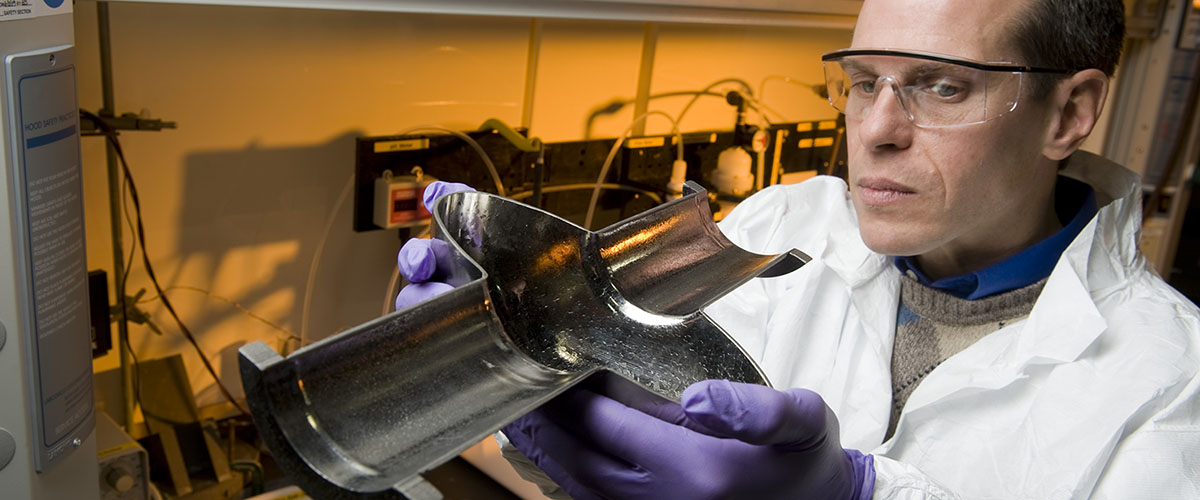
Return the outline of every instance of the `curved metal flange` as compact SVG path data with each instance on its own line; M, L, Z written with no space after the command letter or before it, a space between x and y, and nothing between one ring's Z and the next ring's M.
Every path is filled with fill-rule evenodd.
M350 499L437 498L437 493L419 475L457 455L468 447L594 373L607 370L663 398L677 401L684 388L694 382L713 378L767 384L761 370L701 309L756 275L780 275L802 266L809 259L798 251L773 256L748 253L728 242L712 221L704 190L689 182L690 195L594 233L544 211L486 193L468 192L444 196L435 207L434 236L453 248L439 268L454 271L436 279L457 285L453 291L317 342L283 358L260 342L240 349L241 377L256 425L279 464L314 498Z

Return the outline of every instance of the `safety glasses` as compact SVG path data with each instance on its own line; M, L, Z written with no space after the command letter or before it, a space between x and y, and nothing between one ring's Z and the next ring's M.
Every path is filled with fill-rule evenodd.
M863 120L871 114L877 97L890 88L905 116L916 126L927 128L945 128L979 124L999 117L1016 109L1021 99L1023 75L1030 73L1069 74L1069 70L1033 67L1006 63L987 63L938 54L880 49L845 49L826 54L822 57L830 103L850 120Z

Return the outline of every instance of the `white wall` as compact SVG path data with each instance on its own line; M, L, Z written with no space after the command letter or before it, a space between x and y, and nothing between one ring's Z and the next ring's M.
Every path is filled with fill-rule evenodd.
M152 116L179 122L177 131L125 133L120 137L140 190L148 249L162 285L198 287L233 300L292 333L316 340L379 315L399 242L393 232L353 233L349 203L336 203L353 170L353 137L384 134L430 122L467 130L494 116L516 125L521 119L530 19L150 4L110 3L117 112L148 110ZM549 141L580 139L588 112L614 98L635 96L643 30L641 23L547 20L543 30L531 132ZM698 89L719 78L739 76L756 88L769 75L785 75L813 83L822 81L819 53L849 45L850 32L773 28L661 25L651 91ZM231 389L240 394L235 350L244 343L262 339L279 349L287 336L217 299L182 288L168 293ZM103 142L86 138L83 149L89 268L112 269L112 258ZM143 304L166 333L159 338L143 326L131 325L132 344L143 359L181 351L202 404L221 401L215 387L163 308L156 302ZM81 108L97 110L101 105L95 4L80 1L75 8ZM767 87L766 102L793 120L831 118L834 111L803 88L774 81ZM719 99L703 99L684 121L684 130L727 128L733 123L732 110ZM316 273L307 330L301 323L307 274L329 216L335 220ZM626 128L632 105L618 115L596 121L595 134L612 136ZM150 286L138 256L130 282L130 292ZM676 114L686 99L664 99L651 106ZM115 353L96 361L97 371L117 366ZM666 123L651 121L649 131L666 131Z

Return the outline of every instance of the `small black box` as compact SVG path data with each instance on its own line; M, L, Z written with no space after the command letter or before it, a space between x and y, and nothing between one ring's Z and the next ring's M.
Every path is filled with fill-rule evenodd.
M90 313L92 354L93 358L102 356L112 348L112 338L109 309L107 275L104 270L94 270L88 272L88 284Z

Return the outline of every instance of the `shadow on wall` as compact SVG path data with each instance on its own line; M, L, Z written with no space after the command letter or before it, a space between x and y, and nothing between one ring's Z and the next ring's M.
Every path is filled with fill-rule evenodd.
M266 149L253 145L241 150L199 152L186 157L177 246L182 262L179 275L161 277L163 285L185 283L197 277L214 293L232 300L309 342L379 316L400 243L392 231L352 232L352 196L346 189L353 172L356 131L349 131L321 144ZM240 387L236 367L236 346L261 339L279 348L288 335L269 327L228 304L216 300L199 298L199 293L169 292L178 304L186 300L200 308L181 313L208 353L220 352L220 360L214 359L226 384ZM313 278L307 325L303 325L305 297L313 256L322 252ZM199 396L216 393L211 384Z

